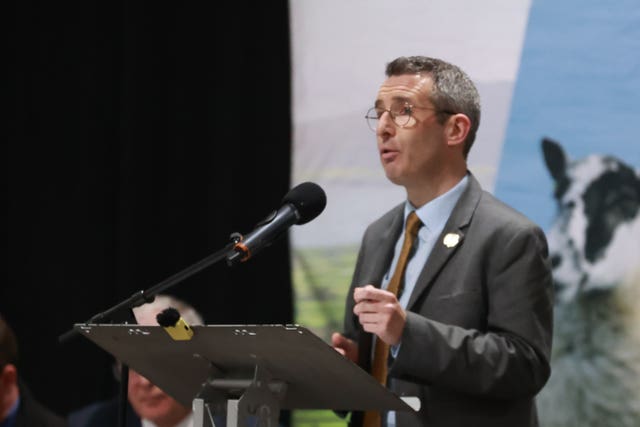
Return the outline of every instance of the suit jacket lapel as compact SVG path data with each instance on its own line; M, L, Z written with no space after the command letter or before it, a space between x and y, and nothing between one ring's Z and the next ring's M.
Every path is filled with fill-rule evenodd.
M423 293L429 288L434 279L457 249L463 245L465 235L464 230L471 221L473 214L482 194L482 190L476 179L469 172L469 183L467 188L458 201L441 234L438 238L417 281L414 289L407 305L407 310L411 310L412 307ZM449 247L444 244L444 237L448 234L455 234L459 236L459 241L453 246Z
M402 230L404 219L404 204L397 206L391 221L385 230L380 234L377 242L377 246L373 261L370 265L370 269L365 276L363 283L370 283L378 287L380 287L385 274L386 274L394 254L393 253L397 240Z

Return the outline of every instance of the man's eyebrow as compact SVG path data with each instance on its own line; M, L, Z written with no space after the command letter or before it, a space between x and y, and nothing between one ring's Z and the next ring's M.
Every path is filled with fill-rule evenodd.
M411 101L408 97L400 96L395 96L391 98L394 101L411 102Z
M398 102L409 103L412 101L408 98L403 96L395 96L391 98L393 103L394 102ZM384 102L380 99L377 99L375 102L374 107L378 108L384 106Z

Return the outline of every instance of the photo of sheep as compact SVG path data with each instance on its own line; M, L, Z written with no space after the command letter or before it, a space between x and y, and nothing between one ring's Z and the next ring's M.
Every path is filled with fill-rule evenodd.
M555 185L554 196L557 206L557 215L548 235L555 287L555 323L551 379L539 395L538 402L542 425L548 427L583 426L610 426L631 427L640 425L640 310L637 303L640 295L640 177L637 171L626 162L612 156L594 155L571 161L560 144L550 139L543 139L542 144L545 162Z

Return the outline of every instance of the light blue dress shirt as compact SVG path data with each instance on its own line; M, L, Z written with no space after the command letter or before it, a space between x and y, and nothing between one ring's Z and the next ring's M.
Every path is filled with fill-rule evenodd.
M423 225L418 232L418 238L415 244L413 255L408 262L405 272L403 289L398 302L405 310L418 278L428 258L447 222L455 206L468 184L468 174L463 179L447 192L418 208L414 207L408 200L405 202L403 231L405 227L408 215L415 210ZM395 246L393 259L389 269L383 279L381 286L385 290L395 270L404 240L404 232L402 232ZM387 427L395 427L395 411L388 412ZM402 343L391 347L391 355L396 358Z

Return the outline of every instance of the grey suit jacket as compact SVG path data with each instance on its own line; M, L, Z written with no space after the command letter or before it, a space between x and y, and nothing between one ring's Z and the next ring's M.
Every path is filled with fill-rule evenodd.
M469 184L450 216L419 277L407 307L407 317L399 353L389 361L389 387L399 395L418 396L423 404L419 413L397 412L397 426L422 426L445 427L468 426L517 427L538 425L534 399L549 377L552 324L552 284L546 239L542 231L525 217L482 190L475 178L470 176ZM353 311L353 287L369 284L379 286L393 256L394 245L400 235L403 222L403 203L370 225L364 235L346 305L345 335L360 343L360 364L368 370L370 363L371 334L363 332ZM460 242L453 247L444 246L443 239L447 233L459 234ZM353 424L358 424L360 418L354 413Z

